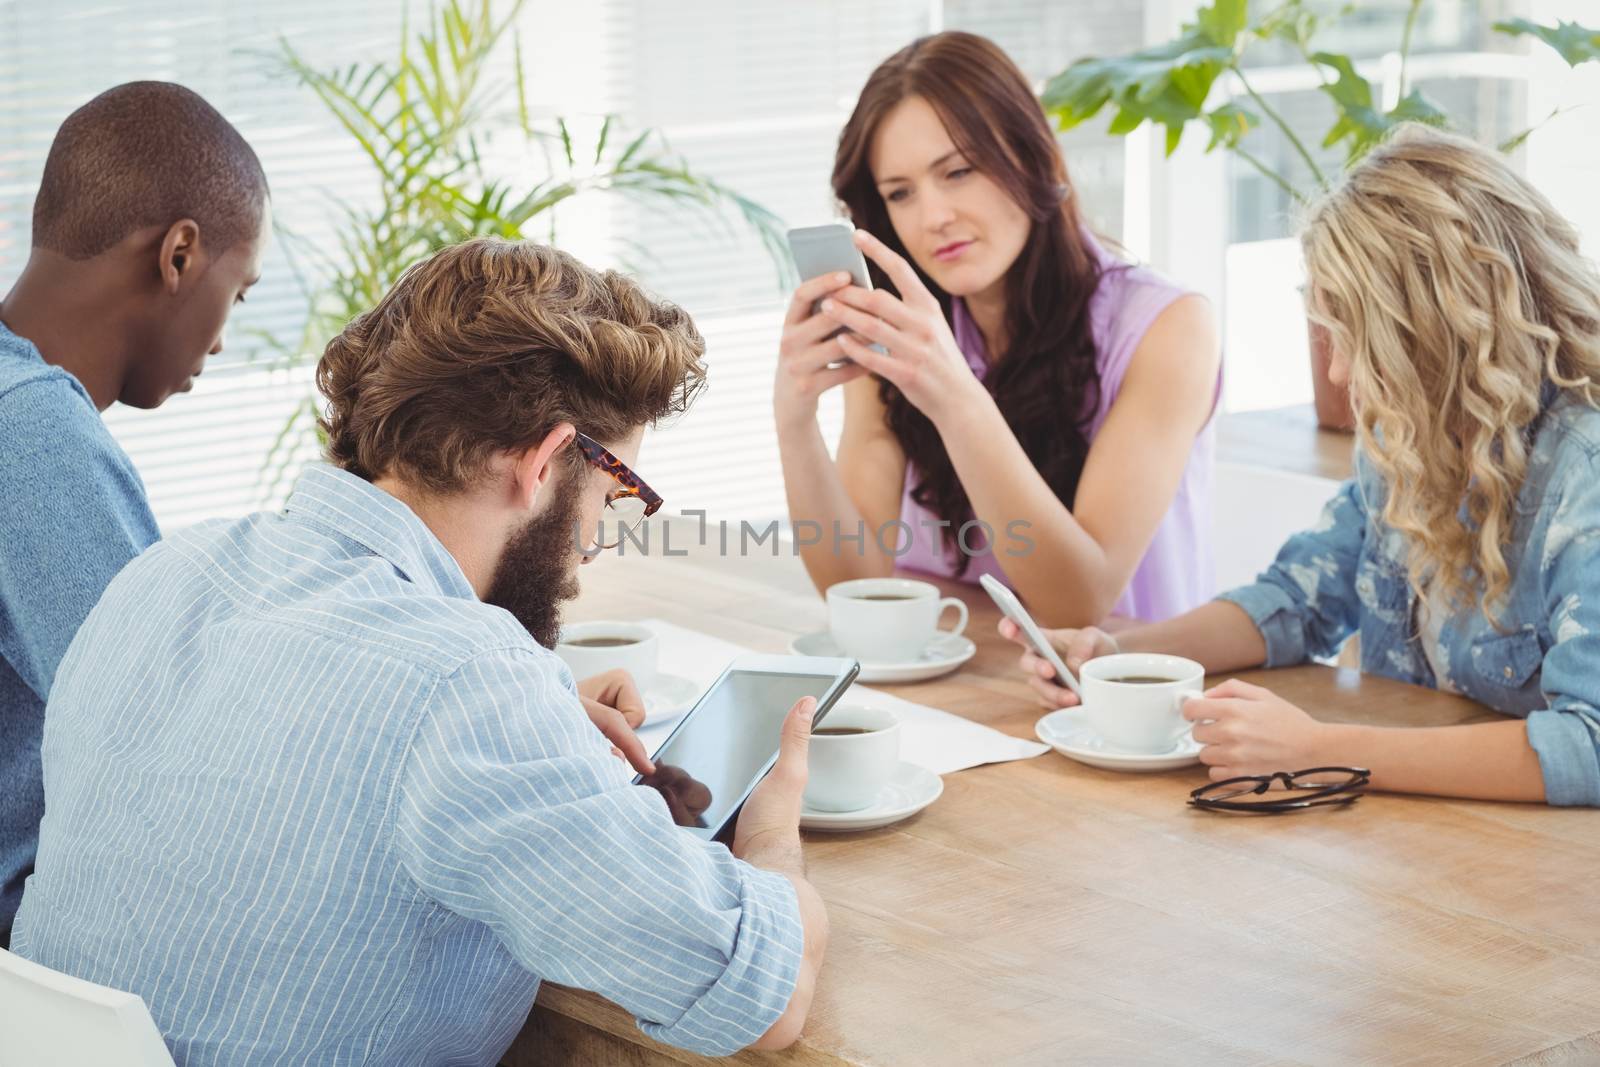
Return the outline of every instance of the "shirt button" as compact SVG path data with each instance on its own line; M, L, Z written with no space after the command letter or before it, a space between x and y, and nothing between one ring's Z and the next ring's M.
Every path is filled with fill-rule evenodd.
M1511 678L1513 675L1513 669L1508 665L1503 668L1503 673L1506 678Z

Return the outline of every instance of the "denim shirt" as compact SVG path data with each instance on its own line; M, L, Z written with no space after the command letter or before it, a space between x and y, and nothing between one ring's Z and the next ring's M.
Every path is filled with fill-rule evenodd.
M34 859L44 802L40 748L46 702L60 661L78 629L115 574L160 536L140 479L79 381L60 367L47 363L34 345L0 324L0 945L4 944Z
M1529 740L1540 761L1548 804L1600 807L1600 411L1564 394L1551 402L1535 427L1527 471L1515 504L1513 536L1505 557L1513 578L1497 629L1472 602L1445 619L1439 639L1449 685L1493 710L1526 719ZM1362 671L1432 688L1440 685L1417 638L1415 597L1407 578L1404 536L1381 521L1387 487L1369 462L1358 453L1354 477L1340 488L1313 529L1291 537L1256 583L1222 595L1246 611L1266 640L1268 668L1334 654L1351 632L1360 632Z

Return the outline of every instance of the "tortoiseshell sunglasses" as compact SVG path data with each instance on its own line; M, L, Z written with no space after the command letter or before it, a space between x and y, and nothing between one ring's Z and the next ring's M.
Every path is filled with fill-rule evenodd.
M616 527L616 539L607 541L603 535L603 522L599 549L614 548L622 542L624 534L636 528L643 520L656 513L663 504L663 499L619 459L593 439L580 432L574 437L576 445L588 463L610 475L618 486L608 497L606 503Z

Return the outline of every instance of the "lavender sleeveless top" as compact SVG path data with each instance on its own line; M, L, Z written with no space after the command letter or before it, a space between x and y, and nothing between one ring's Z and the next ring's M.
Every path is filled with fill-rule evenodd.
M1210 599L1215 594L1211 509L1215 431L1214 417L1196 438L1178 489L1129 583L1113 608L1113 614L1154 621L1180 614ZM1186 291L1151 270L1117 261L1095 244L1104 271L1089 307L1100 385L1099 402L1088 427L1091 442L1098 433L1118 395L1132 356L1154 319ZM908 466L902 501L898 566L946 577L953 575L959 548L946 555L935 516L910 498L918 474ZM989 545L978 528L972 528L965 541L972 554L963 580L976 583L980 575L990 574L1002 581L1006 551L1021 551L1027 545L999 529ZM983 339L959 298L953 302L952 325L954 336L974 374L981 380L988 369ZM1063 419L1071 413L1071 398L1062 397ZM1214 400L1220 396L1220 370Z

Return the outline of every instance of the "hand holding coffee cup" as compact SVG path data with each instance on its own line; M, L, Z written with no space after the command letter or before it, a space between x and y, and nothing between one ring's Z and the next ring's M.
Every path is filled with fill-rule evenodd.
M656 678L659 643L655 633L647 627L638 624L614 621L593 621L564 626L554 652L567 664L575 679L581 681L619 668L628 672L641 692L647 691Z
M1023 649L1019 662L1039 705L1051 710L1078 705L1081 701L1075 692L1056 683L1056 669L1033 650L1025 633L1010 619L1002 618L997 626L1002 636L1020 645ZM1042 633L1069 669L1078 675L1086 662L1095 658L1120 653L1115 638L1098 628L1088 627L1080 629L1040 629Z
M1095 657L1082 664L1078 676L1084 692L1084 707L1089 724L1102 741L1113 748L1128 753L1157 754L1169 751L1186 736L1191 726L1182 713L1186 702L1203 697L1204 669L1198 662L1180 657L1148 653L1125 653Z
M856 704L842 704L832 711L812 730L810 748L810 777L804 793L805 804L815 811L842 812L861 810L872 805L899 765L900 727L898 718L892 711Z
M938 634L960 635L969 621L966 603L955 597L940 598L938 588L930 583L898 578L848 580L829 587L826 594L831 635L842 652L865 663L906 663L917 659ZM952 607L958 614L954 627L948 631L937 629L944 611Z

